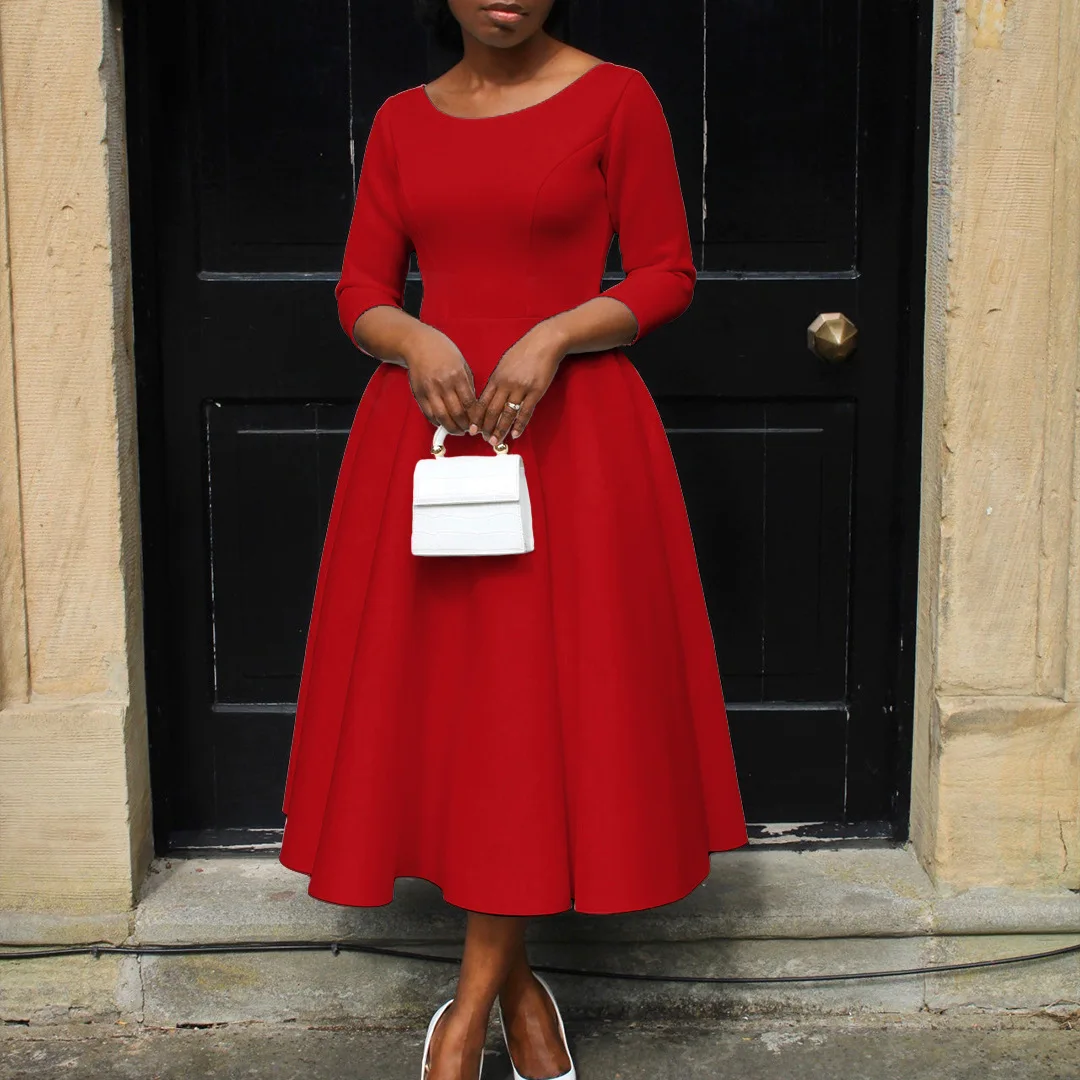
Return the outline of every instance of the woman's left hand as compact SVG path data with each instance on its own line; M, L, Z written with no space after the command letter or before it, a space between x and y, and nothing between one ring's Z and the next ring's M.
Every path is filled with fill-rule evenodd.
M562 336L550 320L544 320L529 330L503 354L487 382L478 400L483 413L479 430L493 446L505 442L507 435L517 438L523 433L537 404L549 387L566 353ZM507 403L520 404L520 409L512 409Z

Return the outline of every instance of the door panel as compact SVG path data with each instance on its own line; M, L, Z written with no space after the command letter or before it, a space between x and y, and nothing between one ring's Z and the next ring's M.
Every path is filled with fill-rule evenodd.
M726 697L732 702L774 702L780 708L797 701L843 700L847 679L847 584L850 573L850 463L852 452L853 406L762 402L734 402L700 399L664 400L663 416L681 474L719 656L724 657L723 676Z
M297 653L302 654L320 550L328 521L337 474L354 410L346 405L211 401L205 406L208 470L207 487L211 561L214 701L219 705L286 702L295 695L298 680ZM304 555L294 564L283 565L284 556Z
M340 254L342 221L348 226L353 178L349 73L349 9L345 1L308 0L272 5L249 2L200 0L195 28L198 114L197 219L203 271L291 272L327 269Z
M930 15L925 0L730 0L661 6L644 0L577 0L568 35L573 45L644 72L664 104L675 147L700 279L692 308L630 350L664 418L684 490L716 642L748 819L764 831L902 836L909 769L910 648L902 644L913 613L919 383L910 342L921 288L919 146ZM366 0L202 0L190 5L129 5L125 13L136 274L137 328L155 810L160 847L273 842L281 825L280 802L318 560L346 436L373 362L350 345L338 326L333 297L363 148L375 109L390 93L433 78L455 60L432 47L399 7ZM807 348L806 328L819 312L842 311L859 327L858 350L843 363L822 361ZM422 286L414 265L405 295L407 310L418 313ZM617 244L613 246L605 286L620 275Z
M858 58L858 0L825 0L797 5L786 0L707 0L706 9L707 41L714 45L705 49L706 119L709 148L704 180L706 216L702 267L709 270L850 271L855 259Z

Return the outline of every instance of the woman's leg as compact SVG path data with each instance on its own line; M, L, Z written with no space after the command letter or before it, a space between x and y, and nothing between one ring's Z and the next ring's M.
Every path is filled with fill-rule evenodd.
M429 1080L477 1080L492 1006L500 988L506 980L516 957L522 952L526 918L483 914L469 911L463 959L454 1001L437 1024L431 1040Z
M511 1055L519 1073L527 1077L557 1077L572 1067L559 1032L558 1021L550 999L533 973L528 961L523 934L506 979L498 994Z

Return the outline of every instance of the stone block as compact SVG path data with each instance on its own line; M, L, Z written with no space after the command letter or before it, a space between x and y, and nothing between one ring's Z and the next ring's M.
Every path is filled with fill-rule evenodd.
M940 722L937 744L939 785L934 872L937 882L954 887L1016 886L1031 890L1080 887L1080 706L1049 699L1023 698L943 698L939 698Z
M126 729L129 712L124 705L99 702L79 706L51 707L31 704L0 711L0 906L9 911L80 914L128 910L133 900L132 846L129 825L128 770Z
M1074 953L1057 958L929 975L925 979L926 1007L935 1010L957 1010L961 1009L1037 1011L1065 1007L1069 1014L1080 1009L1080 954ZM930 963L935 965L978 961L1050 951L1078 943L1074 935L1026 935L976 935L935 937L930 944Z
M122 965L121 958L115 955L77 956L27 960L4 960L0 982L0 1023L61 1024L95 1021L115 1021L119 1016L117 997Z

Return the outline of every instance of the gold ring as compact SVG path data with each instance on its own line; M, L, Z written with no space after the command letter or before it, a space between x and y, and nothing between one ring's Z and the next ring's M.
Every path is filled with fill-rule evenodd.
M507 401L505 406L517 412L522 408L522 404L518 404L508 401Z

